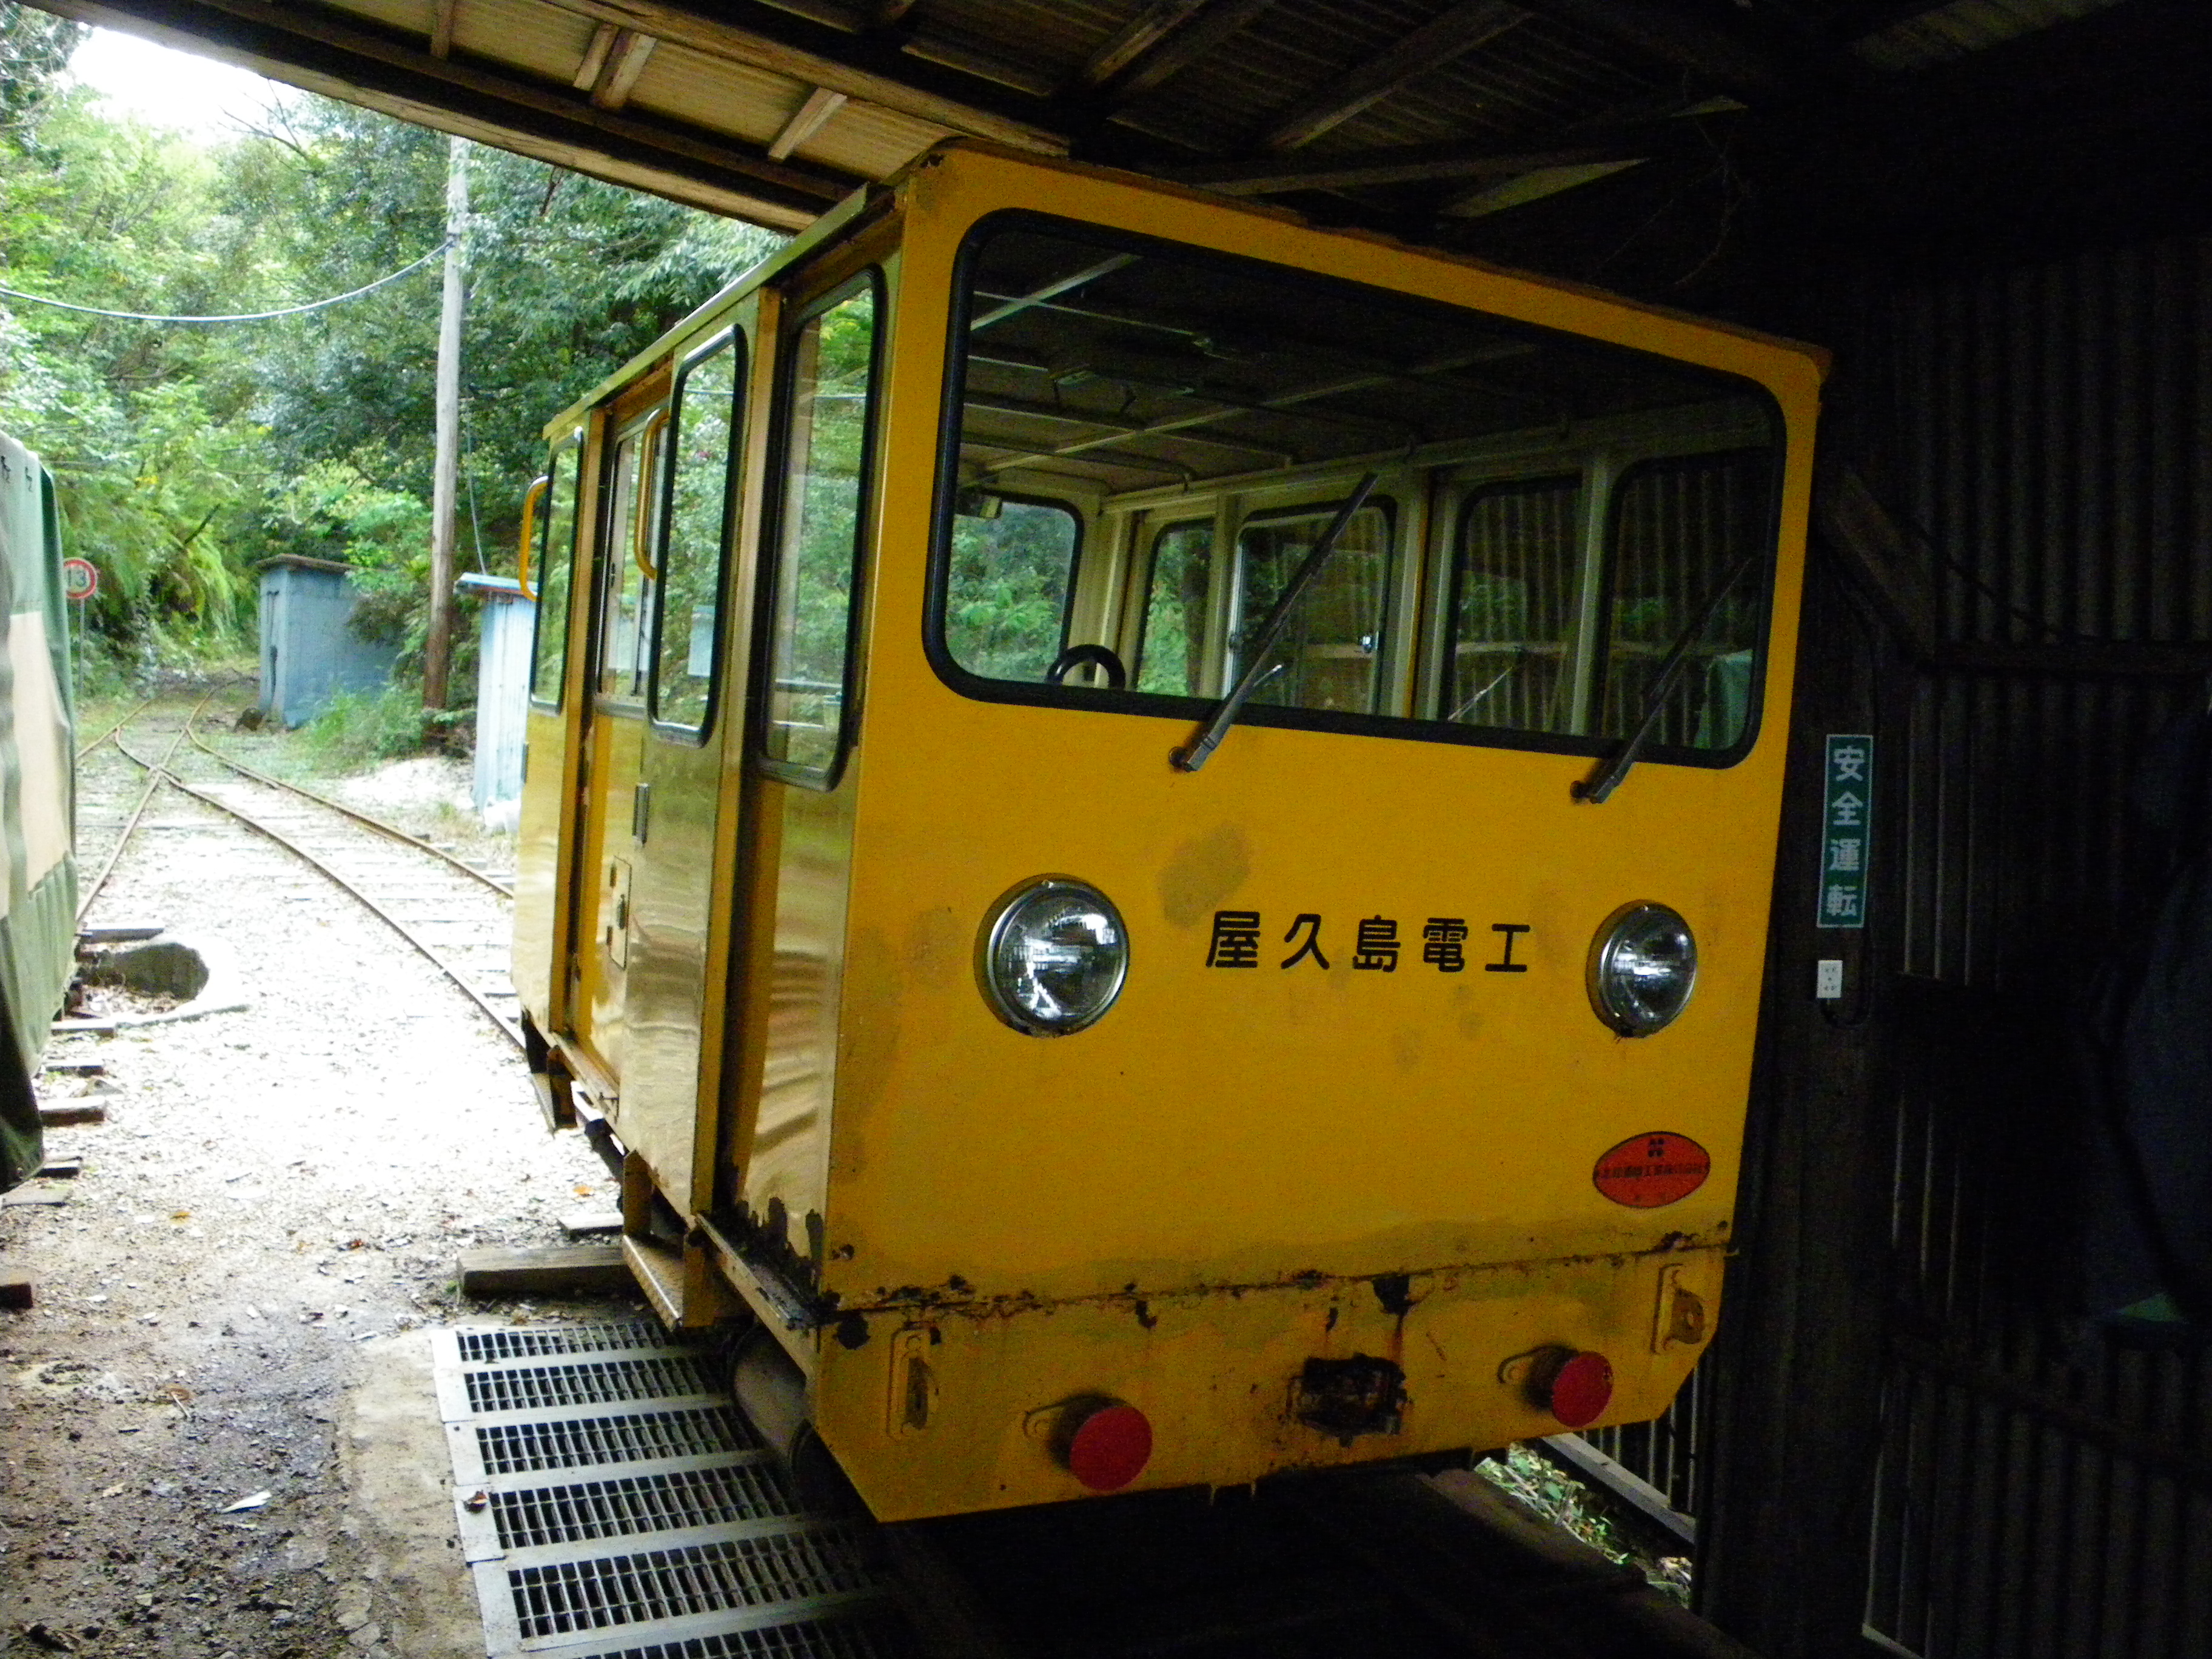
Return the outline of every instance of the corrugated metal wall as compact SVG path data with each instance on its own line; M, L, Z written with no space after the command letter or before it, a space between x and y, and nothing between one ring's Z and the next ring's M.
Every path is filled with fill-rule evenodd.
M2078 1317L2076 1280L2094 1133L2075 1076L2069 1024L2122 909L2134 865L2128 781L2149 736L2175 715L2205 705L2207 679L2147 663L2133 672L2104 645L2212 641L2212 243L2185 240L1900 293L1870 307L1843 352L1833 442L1868 474L1882 501L1926 538L1941 641L2020 647L2027 657L2002 672L1923 668L1891 701L1904 854L1886 895L1904 988L1898 999L1891 1350L1871 1562L1869 1629L1926 1659L2015 1655L2197 1659L2212 1652L2212 1356L2127 1347Z
M2082 1317L2081 1267L2096 1134L2080 1085L2071 1030L2140 865L2130 828L2130 780L2149 738L2169 720L2206 707L2212 670L2212 240L2185 240L1908 289L1858 288L1849 325L1825 331L1838 354L1823 450L1854 468L1926 547L1938 664L1909 668L1899 641L1852 671L1877 710L1892 854L1877 872L1870 964L1886 981L1873 1006L1897 1085L1869 1102L1877 1144L1888 1147L1887 1367L1869 1555L1833 1570L1865 1575L1868 1648L1936 1659L2203 1659L2212 1653L2212 1352L2135 1346ZM1657 1424L1590 1437L1690 1514L1713 1520L1711 1377ZM1812 1481L1761 1502L1849 1507L1849 1496ZM1738 1555L1757 1559L1772 1510L1738 1528Z

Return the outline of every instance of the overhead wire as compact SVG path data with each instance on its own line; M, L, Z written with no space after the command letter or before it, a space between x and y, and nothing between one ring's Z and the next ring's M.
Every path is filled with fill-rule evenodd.
M453 244L450 236L410 263L366 285L346 293L293 307L250 313L196 316L132 313L80 305L0 286L0 296L84 314L125 320L189 325L234 323L267 320L316 311L368 295L402 278L435 258Z

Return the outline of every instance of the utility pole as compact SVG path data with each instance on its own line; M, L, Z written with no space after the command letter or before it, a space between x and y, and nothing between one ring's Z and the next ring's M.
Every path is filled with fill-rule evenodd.
M448 246L445 255L443 294L435 384L435 443L429 605L425 646L423 697L425 708L440 711L447 706L453 617L454 554L459 423L461 330L466 295L466 229L468 213L467 143L459 137L449 139L449 167L447 201Z

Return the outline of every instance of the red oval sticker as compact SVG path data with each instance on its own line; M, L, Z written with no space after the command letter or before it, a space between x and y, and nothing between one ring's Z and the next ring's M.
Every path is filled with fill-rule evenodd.
M1598 1191L1610 1200L1630 1207L1653 1208L1672 1204L1689 1195L1702 1186L1711 1173L1711 1158L1699 1144L1684 1135L1668 1132L1656 1132L1633 1136L1604 1152L1596 1163L1592 1177Z

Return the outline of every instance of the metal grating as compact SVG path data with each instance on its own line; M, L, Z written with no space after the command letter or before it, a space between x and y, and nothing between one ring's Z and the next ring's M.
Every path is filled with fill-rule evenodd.
M819 1621L804 1625L777 1625L744 1631L582 1656L578 1659L891 1659L911 1651L902 1628L891 1620L857 1619Z
M546 1327L456 1332L460 1358L465 1362L480 1363L548 1355L659 1347L665 1340L665 1334L656 1326L645 1321L568 1327Z
M732 1408L716 1407L538 1423L479 1425L475 1431L485 1471L489 1474L628 1463L755 1449L758 1443Z
M544 1407L594 1404L645 1398L672 1398L715 1392L714 1384L695 1356L684 1356L554 1364L468 1372L465 1381L471 1408L485 1413L532 1410Z
M872 1577L854 1533L839 1530L728 1540L715 1543L517 1569L508 1573L521 1633L530 1638L868 1590Z
M434 1380L454 1467L457 1542L477 1589L489 1659L911 1659L912 1632L878 1579L872 1527L862 1518L806 1513L734 1407L700 1399L726 1396L724 1382L708 1354L646 1323L435 1333Z
M793 1515L799 1507L779 1474L765 1464L739 1464L711 1468L501 1492L491 1496L489 1506L500 1545L510 1549L621 1535L648 1534Z

